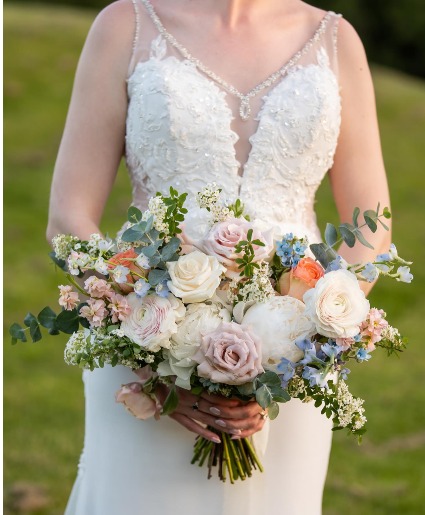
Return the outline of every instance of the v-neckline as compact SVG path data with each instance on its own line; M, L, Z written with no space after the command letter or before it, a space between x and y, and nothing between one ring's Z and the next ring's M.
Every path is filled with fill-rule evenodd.
M141 0L158 32L181 54L184 59L189 61L210 80L223 89L237 97L241 100L240 111L240 115L243 120L248 119L251 112L249 100L265 89L273 85L280 77L284 77L290 68L292 68L310 49L317 41L324 31L328 22L332 15L332 11L327 11L320 21L317 27L310 38L302 45L300 49L291 56L281 67L251 89L246 93L242 93L238 89L211 70L189 52L165 27L157 14L155 9L149 0ZM243 117L245 112L248 118Z

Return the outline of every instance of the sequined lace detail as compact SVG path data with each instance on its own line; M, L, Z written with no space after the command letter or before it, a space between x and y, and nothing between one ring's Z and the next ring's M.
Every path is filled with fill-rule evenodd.
M306 234L316 242L320 238L314 211L314 199L316 191L326 173L332 166L340 125L340 101L338 81L331 63L337 16L328 13L332 22L299 63L292 65L262 100L262 106L256 118L258 122L257 131L250 137L251 149L241 177L234 146L239 136L231 129L232 113L226 101L226 91L200 71L195 63L187 59L182 60L169 53L168 41L161 33L152 41L149 59L138 62L128 81L129 103L127 121L126 156L133 186L133 203L142 208L146 207L146 198L160 191L167 191L171 185L194 196L205 184L215 181L230 200L238 196L246 205L246 209L266 225L274 227L277 234L289 231ZM326 44L322 36L329 36L330 44Z
M328 12L321 21L317 29L309 40L304 44L302 48L291 57L283 66L245 94L241 93L237 88L227 82L212 71L196 58L168 32L157 15L151 3L147 0L141 0L150 16L158 31L172 46L178 50L183 57L195 65L201 71L211 79L227 91L240 99L240 106L239 113L242 120L248 120L251 115L251 111L250 100L262 91L271 86L279 79L287 74L289 69L295 65L300 60L302 56L308 53L315 42L318 40L325 30L332 13Z

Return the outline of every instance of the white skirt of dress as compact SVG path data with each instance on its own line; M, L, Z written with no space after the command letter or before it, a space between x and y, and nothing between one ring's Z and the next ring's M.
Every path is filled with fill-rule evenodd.
M207 469L190 464L195 435L167 417L156 420L139 421L129 414L121 404L115 403L115 393L121 385L135 380L136 376L127 368L120 366L83 372L85 386L86 414L85 441L77 478L64 515L256 515L262 513L273 513L277 515L320 515L323 493L331 444L332 424L312 403L304 404L296 399L281 405L279 417L270 423L267 446L261 460L265 469L264 474L254 470L253 477L233 484L221 482L217 477L207 480ZM259 434L258 442L266 440Z

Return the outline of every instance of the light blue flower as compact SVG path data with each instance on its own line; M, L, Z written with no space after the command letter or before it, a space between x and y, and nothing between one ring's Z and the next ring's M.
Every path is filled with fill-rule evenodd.
M376 256L375 261L378 262L384 262L391 261L391 258L389 253L383 253L385 254L380 254Z
M334 260L329 263L325 271L325 273L331 272L332 271L336 271L342 269L347 269L347 263L342 257L338 255Z
M391 243L390 247L389 248L389 255L391 260L398 258L398 254L397 249L394 243Z
M344 381L347 380L348 376L351 372L351 370L347 368L343 368L340 372L340 376Z
M358 362L363 362L367 361L372 357L366 349L361 348L357 350L356 357L356 358Z
M305 351L304 358L299 361L298 364L306 365L312 363L324 363L324 361L317 356L315 346L313 345L311 349L308 349Z
M277 366L277 370L279 371L279 375L281 375L281 379L283 383L287 383L294 375L295 370L295 364L285 358L282 358L280 362Z
M295 344L300 350L305 351L309 350L307 349L312 349L313 345L312 341L308 338L304 337L299 337L295 340Z
M137 297L142 298L146 296L150 288L150 284L146 281L142 279L139 279L134 285L134 292L136 293Z
M367 262L364 269L361 273L361 276L368 282L372 282L376 280L379 276L379 269L374 265L370 262Z
M141 254L137 257L136 262L136 264L140 267L144 269L149 269L150 267L149 262L149 258L143 254Z
M127 276L130 272L129 268L126 267L122 265L119 265L115 267L115 268L112 272L113 277L115 281L119 284L122 284L127 282Z
M340 353L342 349L337 345L333 343L329 342L327 343L322 345L321 347L321 351L327 356L332 359L336 359L334 358Z
M167 281L162 281L162 282L158 284L155 288L155 291L158 296L165 298L169 296L170 290L169 290L167 285Z
M312 386L327 387L327 380L324 375L323 372L317 369L310 367L305 367L303 371L302 376L303 378L308 380L311 387Z
M402 266L398 268L397 273L400 276L395 279L398 281L406 283L411 283L412 279L413 281L413 276L410 272L410 268L406 266Z

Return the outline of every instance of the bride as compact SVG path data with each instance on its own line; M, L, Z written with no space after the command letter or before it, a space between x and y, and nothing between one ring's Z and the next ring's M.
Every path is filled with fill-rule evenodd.
M133 204L145 209L146 199L157 191L167 191L170 185L191 194L214 180L229 198L240 197L249 211L282 234L289 231L308 236L311 242L320 239L314 211L314 194L327 171L341 221L348 221L355 206L365 209L389 203L377 123L372 83L363 47L353 28L339 16L295 0L118 0L103 10L94 22L81 55L68 116L54 172L47 234L49 239L58 233L72 233L84 239L96 232L123 153L126 157L133 187ZM87 427L78 475L65 515L134 515L138 514L231 515L270 513L290 515L319 515L331 442L331 423L312 405L293 400L282 406L279 418L268 425L257 404L204 396L193 410L197 398L181 390L177 410L169 417L145 421L136 420L114 401L114 392L124 383L134 380L133 372L123 367L84 371ZM235 486L215 479L207 480L203 471L189 464L195 432L213 440L217 436L205 428L205 423L238 437L253 436L266 470ZM341 247L340 252L349 262L367 261L389 247L389 233L367 234L375 249Z

